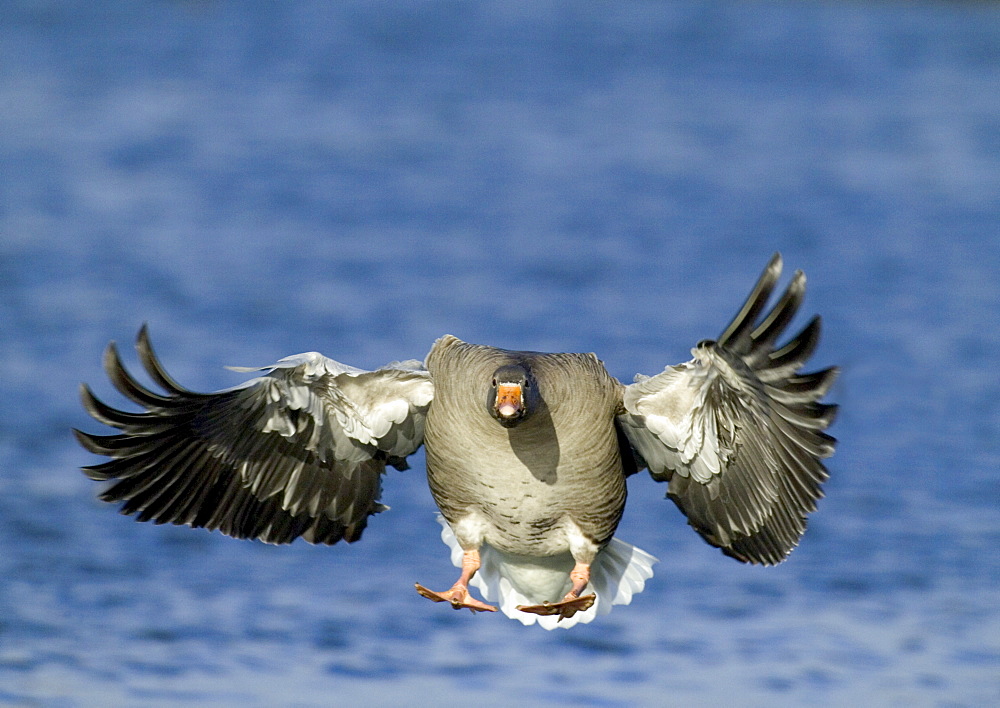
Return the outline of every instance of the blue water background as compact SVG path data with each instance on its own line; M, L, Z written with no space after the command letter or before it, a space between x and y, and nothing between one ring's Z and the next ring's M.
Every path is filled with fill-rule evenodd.
M0 704L17 706L640 705L986 706L1000 703L1000 9L994 3L888 2L114 2L8 0L0 24ZM842 364L843 376L829 397L843 405L827 494L791 560L772 569L741 566L703 543L651 479L634 477L620 536L660 557L657 574L633 603L589 625L553 632L431 605L413 593L413 582L444 587L454 580L417 454L412 469L386 478L383 513L357 545L272 547L183 528L137 524L95 499L100 488L76 470L97 460L74 445L70 426L101 432L77 404L79 381L121 405L101 371L100 354L109 338L121 342L132 365L131 340L144 320L168 369L187 387L211 391L243 380L222 365L261 365L309 349L364 368L423 354L443 333L510 348L596 352L622 381L685 360L696 341L719 333L774 250L810 277L805 313L822 312L825 331L814 365Z

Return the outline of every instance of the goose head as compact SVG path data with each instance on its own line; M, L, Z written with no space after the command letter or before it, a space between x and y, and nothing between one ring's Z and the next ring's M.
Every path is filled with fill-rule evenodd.
M521 364L505 364L493 372L487 404L490 413L504 428L511 428L522 422L534 411L537 394L537 386L527 368Z

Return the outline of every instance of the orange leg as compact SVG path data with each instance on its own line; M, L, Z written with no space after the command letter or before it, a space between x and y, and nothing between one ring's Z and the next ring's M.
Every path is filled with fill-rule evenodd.
M474 549L463 553L461 577L449 590L441 592L432 591L417 583L415 588L419 594L435 602L449 602L454 609L468 608L474 613L478 611L496 612L497 608L473 598L468 589L468 583L481 566L479 551Z
M590 568L589 564L577 563L570 573L570 577L573 582L572 588L567 595L566 599L574 598L578 598L589 582L590 574Z

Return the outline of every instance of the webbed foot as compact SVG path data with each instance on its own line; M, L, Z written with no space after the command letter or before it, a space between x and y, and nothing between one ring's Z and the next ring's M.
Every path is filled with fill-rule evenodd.
M537 605L522 605L517 607L518 610L540 615L559 615L560 620L574 616L578 612L587 610L592 606L596 598L593 593L580 597L569 595L561 601L553 603L547 602Z
M472 597L465 585L457 584L447 591L439 592L432 591L418 583L414 585L418 593L422 596L435 602L448 602L455 610L467 608L474 612L496 612L498 608L482 602Z

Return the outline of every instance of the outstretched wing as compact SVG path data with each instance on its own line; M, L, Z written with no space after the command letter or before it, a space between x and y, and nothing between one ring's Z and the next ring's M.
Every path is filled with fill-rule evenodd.
M164 394L142 387L124 368L113 342L105 352L104 367L118 391L144 409L140 414L118 410L98 400L85 384L81 389L83 405L93 418L122 432L102 437L74 430L79 441L87 450L113 459L83 469L92 479L115 482L100 497L107 501L123 501L122 512L142 520L216 529L235 538L255 538L270 543L288 543L300 536L313 543L333 544L342 539L352 542L359 539L370 515L386 509L379 503L381 475L388 464L405 470L405 458L422 445L425 414L434 393L429 375L417 361L398 363L370 372L346 366L314 352L289 357L268 368L236 370L269 372L238 387L207 394L192 392L178 385L165 371L152 350L145 325L139 332L136 346L142 365Z
M787 557L805 530L807 513L812 512L828 474L821 460L833 454L835 439L823 432L834 419L837 406L819 403L839 373L835 367L804 374L796 373L813 352L820 334L820 319L817 315L790 342L776 347L775 342L796 313L804 294L805 277L799 270L773 308L761 317L782 268L781 256L775 253L741 310L716 341L704 340L692 352L694 358L652 377L639 376L624 391L625 413L618 418L634 449L641 455L655 480L669 481L668 494L703 538L726 554L748 563L777 564Z

